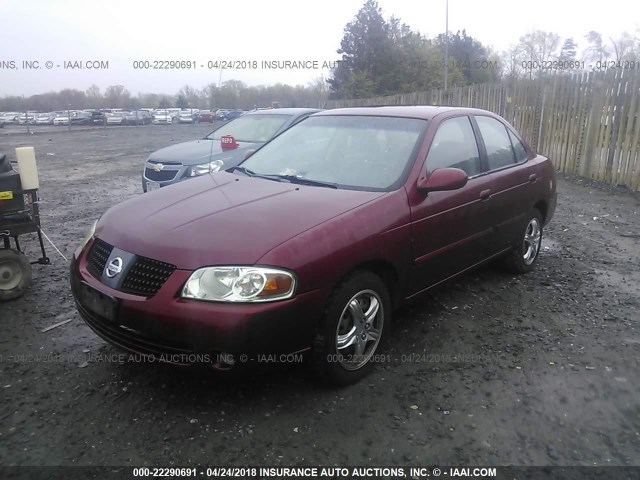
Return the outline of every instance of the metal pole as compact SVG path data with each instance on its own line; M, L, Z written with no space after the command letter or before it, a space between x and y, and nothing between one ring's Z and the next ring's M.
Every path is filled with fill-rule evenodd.
M219 74L218 91L218 104L219 102L218 108L221 108L221 103L220 101L222 97L221 92L221 83L222 73L223 71L221 67L220 70Z
M446 90L448 87L448 45L449 41L448 34L448 0L446 0L445 29L446 27L445 34L446 38L445 43L445 55L444 76L444 89Z
M68 130L71 131L70 113L70 108L71 104L68 104L67 114L68 122Z
M28 112L26 110L25 112L25 116L27 128L27 133L30 133L29 118ZM35 119L35 116L34 117Z

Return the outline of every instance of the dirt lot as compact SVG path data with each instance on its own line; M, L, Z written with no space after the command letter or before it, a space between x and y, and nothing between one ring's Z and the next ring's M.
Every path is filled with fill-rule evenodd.
M49 247L52 265L34 267L34 285L23 298L0 305L3 333L0 337L0 465L225 465L262 464L417 465L421 464L558 465L640 465L640 200L622 190L608 189L575 179L560 178L558 212L547 230L537 272L516 278L490 266L443 287L398 312L387 350L389 361L380 364L369 378L354 386L336 391L315 382L304 365L277 366L235 378L120 360L119 351L99 339L77 316L68 284L67 263ZM211 126L193 126L157 126L81 130L49 129L30 135L0 131L0 151L13 157L16 146L34 145L38 154L44 231L69 259L86 229L107 207L141 193L140 172L147 154L162 146L202 136ZM28 255L36 258L36 242L28 241ZM44 328L68 319L72 321L42 334Z

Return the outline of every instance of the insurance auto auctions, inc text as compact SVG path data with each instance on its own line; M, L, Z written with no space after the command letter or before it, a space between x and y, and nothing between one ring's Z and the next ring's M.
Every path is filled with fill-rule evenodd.
M449 477L497 477L496 468L473 468L467 467L442 469L438 467L258 467L240 469L237 473L244 477L308 478L313 477L344 478L358 477L363 478L429 478L442 476ZM207 473L212 476L220 476L231 477L235 476L234 468L208 468Z

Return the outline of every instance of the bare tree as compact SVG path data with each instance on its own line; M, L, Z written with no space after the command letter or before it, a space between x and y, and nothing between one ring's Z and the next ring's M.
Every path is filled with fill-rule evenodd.
M623 32L617 40L610 37L613 49L614 58L616 62L622 62L620 61L635 59L636 55L635 48L638 39L634 38L632 35L627 32Z
M92 108L100 108L104 101L104 99L100 91L100 89L97 85L93 84L85 92L89 106Z
M314 106L322 107L329 96L330 90L327 80L324 75L320 75L313 80L308 83L308 88L315 104Z
M108 86L105 92L105 101L109 107L120 107L118 108L128 107L130 102L130 94L128 90L122 85Z
M502 77L508 79L516 79L520 78L524 75L525 69L523 65L525 58L524 53L520 45L512 45L502 53L500 61L502 69Z
M601 62L606 60L609 58L610 52L604 43L601 34L595 31L590 31L585 35L588 45L584 52L583 58L585 62Z
M537 30L528 33L521 37L518 45L524 55L525 59L528 63L527 67L529 78L533 78L533 72L541 68L547 62L558 57L557 51L560 44L560 36L554 33Z
M186 102L190 107L195 108L206 107L203 97L205 96L199 90L189 85L185 85L178 91L178 96L184 98Z

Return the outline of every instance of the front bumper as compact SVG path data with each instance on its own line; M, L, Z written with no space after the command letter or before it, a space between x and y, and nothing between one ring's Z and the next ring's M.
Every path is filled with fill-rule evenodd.
M184 365L189 365L216 358L221 353L246 356L247 360L255 359L258 355L299 352L311 346L316 326L326 298L326 292L318 290L301 294L291 299L271 303L249 304L230 304L188 300L177 297L192 272L177 269L154 296L147 298L117 291L103 284L89 273L86 267L86 257L89 249L85 247L78 257L73 259L71 265L71 287L79 313L88 325L103 339L125 350L151 358L156 361ZM82 288L96 289L103 296L113 299L116 305L115 319L110 320L98 314L84 302Z

